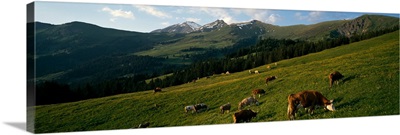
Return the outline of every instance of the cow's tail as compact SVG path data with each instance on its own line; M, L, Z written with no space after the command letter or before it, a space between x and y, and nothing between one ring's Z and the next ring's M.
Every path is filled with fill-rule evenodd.
M287 115L289 120L294 120L295 115L295 111L296 107L295 109L295 103L294 105L293 100L292 98L293 94L290 94L288 97L288 104Z
M236 120L235 114L232 114L233 120L234 122L232 123L237 123L237 118Z

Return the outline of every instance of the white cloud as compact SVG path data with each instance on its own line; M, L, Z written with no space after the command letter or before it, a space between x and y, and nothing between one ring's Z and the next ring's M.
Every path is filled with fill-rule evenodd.
M202 20L199 18L186 18L186 21L190 21L198 23Z
M237 14L241 14L242 13L250 17L251 19L249 20L257 20L272 24L276 23L277 21L281 19L281 16L277 14L270 14L268 10L249 9L244 9L242 10L237 10L233 11Z
M116 10L110 9L112 8L105 7L101 10L107 12L114 17L119 17L131 19L134 19L134 14L130 11L124 11L120 9ZM115 19L114 20L115 22Z
M161 25L165 26L169 26L171 24L168 22L162 22Z
M274 24L281 19L281 16L277 14L272 14L267 18L268 19L264 21L271 24Z
M237 20L236 20L229 14L227 10L216 8L200 8L196 10L199 10L197 11L203 12L217 18L221 20L223 20L227 23L229 24L237 22ZM192 10L191 12L193 12Z
M310 12L309 15L309 16L308 20L314 22L321 19L321 13L323 12L315 11L314 12Z
M133 6L137 8L141 11L143 11L151 15L161 18L171 18L171 16L166 13L163 12L158 10L155 8L151 6L137 5Z
M295 17L299 20L306 20L312 22L316 22L321 19L322 15L322 12L316 11L314 11L309 13L306 15L301 14L303 13L297 12L295 13Z

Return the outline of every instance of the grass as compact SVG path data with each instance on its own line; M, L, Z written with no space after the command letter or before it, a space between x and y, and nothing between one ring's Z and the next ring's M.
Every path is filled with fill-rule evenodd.
M251 90L258 88L264 89L267 93L259 99L261 105L247 107L259 112L256 118L252 118L252 122L284 121L288 120L286 115L287 107L287 95L309 89L320 91L326 98L335 100L334 104L337 111L333 112L327 112L322 109L317 109L313 115L306 115L303 111L298 114L295 120L320 119L354 117L390 115L399 115L399 30L379 37L311 54L305 56L277 62L277 66L273 65L269 70L263 65L252 70L259 70L261 74L250 74L246 71L225 75L215 75L208 78L202 78L194 83L190 83L172 87L164 88L163 92L154 94L152 90L87 100L77 102L40 106L33 107L36 111L35 118L35 132L39 133L120 129L125 129L136 127L141 123L148 121L151 127L162 127L218 124L228 124L233 122L231 115L237 110L238 102L251 95ZM209 111L198 113L184 113L184 106L203 102L209 106ZM330 89L327 75L334 70L340 71L345 77L339 84ZM219 106L228 102L232 103L232 108L230 114L219 114ZM265 86L264 78L271 75L275 75L279 77Z

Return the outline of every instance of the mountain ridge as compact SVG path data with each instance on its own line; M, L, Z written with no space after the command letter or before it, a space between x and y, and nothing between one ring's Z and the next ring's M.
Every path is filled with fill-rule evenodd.
M41 22L35 22L36 26L35 34L36 38L35 58L38 64L37 76L52 80L51 75L61 73L69 73L83 67L79 65L91 65L88 63L96 63L100 67L108 67L97 63L112 63L112 60L119 58L129 60L132 55L148 59L149 56L164 59L162 66L171 67L168 65L186 65L191 63L191 56L204 53L208 50L222 49L229 47L234 47L239 48L254 45L259 38L298 39L315 41L333 38L341 35L351 28L356 28L358 23L352 23L352 20L337 20L308 25L279 26L265 23L260 21L254 20L245 23L227 24L221 20L216 22L222 26L208 32L174 33L165 32L163 33L154 32L146 33L107 28L83 22L74 22L58 25L54 25ZM373 30L388 28L394 26L398 26L398 18L365 15L353 20L359 19L370 20L371 23L366 24L353 32L353 34L362 34L363 31L357 30L361 28L368 30L368 26ZM158 70L162 67L156 66L152 66L147 69L150 72ZM117 68L124 71L130 71L129 67L125 66L123 68L119 67ZM209 57L218 57L223 56L223 54L215 54ZM190 49L199 51L183 51ZM103 62L99 61L99 57L102 57ZM122 66L124 63L117 63ZM85 76L81 78L89 78Z

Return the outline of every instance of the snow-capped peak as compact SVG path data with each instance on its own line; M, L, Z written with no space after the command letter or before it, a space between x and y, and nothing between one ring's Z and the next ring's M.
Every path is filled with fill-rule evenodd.
M192 28L194 30L198 29L198 28L202 26L194 22L190 21L187 21L181 24L186 24Z
M192 32L196 30L200 27L200 25L194 22L190 21L188 21L181 23L172 25L165 28L152 31L153 32L159 32L176 33L188 33Z
M210 31L221 28L227 25L223 20L217 20L215 21L204 25L199 28L200 31Z

